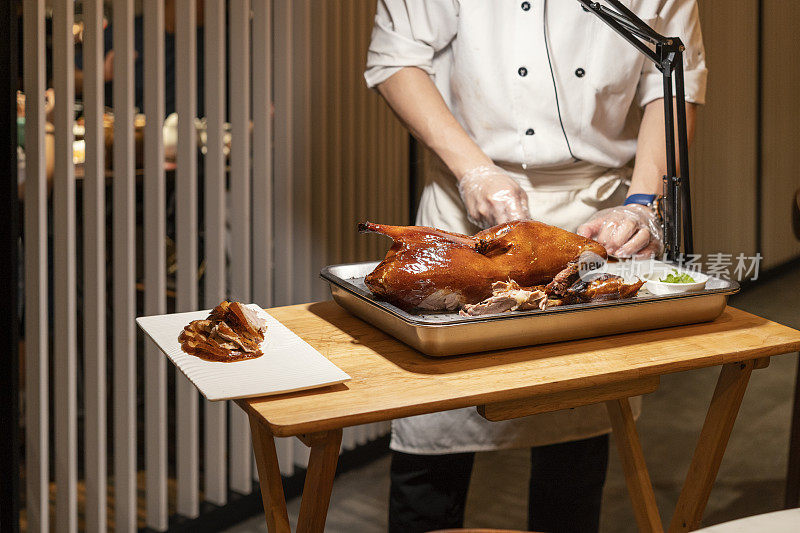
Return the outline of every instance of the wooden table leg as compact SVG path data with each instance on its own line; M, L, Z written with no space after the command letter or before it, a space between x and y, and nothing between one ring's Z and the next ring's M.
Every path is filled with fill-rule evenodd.
M723 365L717 383L688 473L681 492L676 509L669 528L670 533L689 531L698 528L724 453L752 371L759 362L751 360L743 363L730 363Z
M651 481L646 466L628 397L605 402L614 433L626 479L629 494L632 502L637 523L640 531L658 533L663 532L663 525L660 518Z
M297 436L301 441L311 448L306 475L297 528L297 533L323 533L342 439L342 428L333 430ZM268 531L272 533L287 533L291 532L274 439L267 426L257 417L250 415L250 425Z
M297 533L322 533L324 529L342 438L342 428L333 430L301 436L301 440L311 448L298 521Z
M798 362L795 385L793 406L791 418L791 424L789 448L785 497L785 509L797 507L800 502L800 360Z
M267 525L269 533L287 533L291 531L289 522L279 465L273 436L264 423L260 422L258 418L250 415L250 425L253 444L259 477L260 486Z

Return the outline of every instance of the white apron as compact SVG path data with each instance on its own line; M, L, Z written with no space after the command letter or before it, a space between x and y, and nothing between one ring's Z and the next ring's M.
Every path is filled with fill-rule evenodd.
M391 449L405 453L432 454L471 452L539 446L587 438L610 432L611 428L604 404L599 404L541 414L503 422L490 422L479 415L474 407L397 419L392 422ZM582 162L556 168L524 170L519 166L502 165L528 194L530 212L533 219L573 231L598 210L622 204L629 184L630 168L610 170ZM465 209L457 190L455 179L438 161L423 192L416 221L417 225L429 226L470 235L480 230L467 220ZM631 402L635 417L641 411L641 399L637 397Z

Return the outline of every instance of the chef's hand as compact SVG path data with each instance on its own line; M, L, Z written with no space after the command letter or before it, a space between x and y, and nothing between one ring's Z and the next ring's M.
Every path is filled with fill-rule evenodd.
M508 173L497 165L476 167L466 172L459 181L458 189L461 197L467 209L468 217L471 222L484 229L509 221L530 219L527 194L521 187Z
M582 236L593 239L605 247L609 255L619 258L648 258L660 255L664 251L662 229L658 221L655 211L649 207L637 204L629 204L600 211L578 228L577 233Z

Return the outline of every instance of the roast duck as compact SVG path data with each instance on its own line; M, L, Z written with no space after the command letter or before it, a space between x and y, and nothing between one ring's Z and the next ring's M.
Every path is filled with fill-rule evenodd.
M266 323L253 309L238 302L223 301L211 311L206 319L192 321L184 327L178 339L184 352L210 361L231 362L255 358L263 355L260 345L264 340L267 328Z
M471 236L420 226L393 226L366 222L359 225L359 231L384 234L394 241L385 258L365 279L366 286L378 297L408 311L458 311L465 315L490 314L513 310L542 309L552 306L599 300L631 298L636 295L643 282L627 283L621 277L611 274L581 275L581 265L589 261L603 261L608 257L605 248L595 241L537 221L514 221L495 226Z

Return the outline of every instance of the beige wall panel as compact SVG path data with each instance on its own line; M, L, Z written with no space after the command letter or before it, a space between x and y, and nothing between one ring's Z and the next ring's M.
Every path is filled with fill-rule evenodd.
M707 103L700 111L693 152L690 160L692 164L691 185L692 190L695 249L696 253L708 254L716 252L754 254L756 249L757 102L757 34L758 0L738 0L736 10L722 9L719 2L698 2L709 70Z
M800 63L787 58L797 43L796 24L800 17L800 3L781 0L764 0L762 59L763 63L762 134L762 252L766 269L800 256L800 242L793 236L792 223L792 205L796 192L800 187L800 151L798 147L800 140L800 102L797 97L800 84Z

